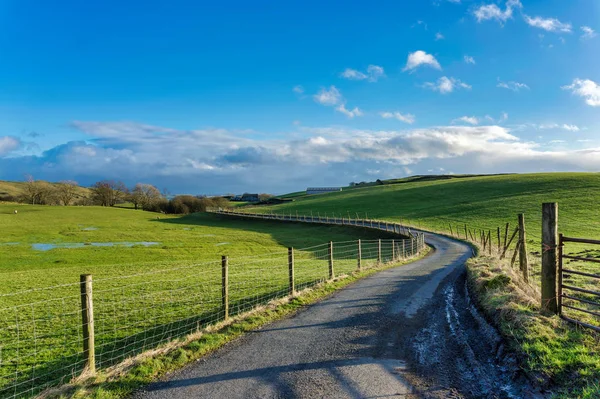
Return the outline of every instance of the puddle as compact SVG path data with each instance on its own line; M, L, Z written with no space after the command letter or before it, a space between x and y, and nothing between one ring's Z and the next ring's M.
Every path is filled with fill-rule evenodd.
M215 246L219 246L231 244L228 242L223 242L215 244Z
M48 251L54 249L67 249L82 248L87 246L100 247L132 247L137 245L141 245L147 247L157 245L161 243L157 242L149 242L143 241L141 242L103 242L81 243L40 243L32 244L32 249L39 251Z

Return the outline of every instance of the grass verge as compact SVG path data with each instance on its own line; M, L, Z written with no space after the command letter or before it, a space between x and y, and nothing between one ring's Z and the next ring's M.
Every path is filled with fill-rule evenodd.
M482 256L469 260L467 270L470 287L476 301L487 317L499 330L506 340L509 348L516 355L520 365L534 384L551 393L552 398L570 399L575 398L600 398L600 335L590 330L585 330L565 322L558 317L541 314L539 300L541 296L538 288L525 283L516 270L511 268L508 261L500 261L494 258Z
M420 255L400 262L390 263L338 277L333 280L303 291L292 297L273 301L267 305L231 319L228 323L220 323L196 333L130 359L95 376L43 393L40 397L50 399L83 398L106 399L116 399L126 397L134 391L164 375L216 350L247 332L258 329L266 324L292 315L303 308L325 298L334 292L374 273L413 262L426 256L431 251L428 246Z

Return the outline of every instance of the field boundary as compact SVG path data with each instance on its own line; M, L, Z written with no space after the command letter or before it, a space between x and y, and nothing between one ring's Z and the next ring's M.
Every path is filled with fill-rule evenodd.
M294 248L262 255L230 258L224 255L221 260L163 270L155 270L136 274L95 279L90 275L82 275L79 283L67 284L27 292L33 299L10 306L0 306L0 398L32 397L49 388L91 377L140 354L185 337L265 305L276 299L292 297L298 292L347 275L418 256L425 247L424 234L394 223L336 218L314 218L311 222L327 225L351 226L387 232L392 238L330 242L306 248ZM214 213L241 217L272 219L257 215L218 211ZM13 302L24 292L15 292L0 297ZM303 221L290 216L284 221L291 222Z

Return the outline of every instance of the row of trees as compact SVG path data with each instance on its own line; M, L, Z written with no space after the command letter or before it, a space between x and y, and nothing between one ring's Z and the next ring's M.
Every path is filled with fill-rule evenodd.
M160 190L151 184L138 183L130 190L123 182L111 180L103 180L95 183L90 189L90 195L86 195L84 190L74 181L64 181L54 184L43 181L37 181L31 176L27 176L23 194L18 200L25 203L43 205L97 205L110 207L130 201L136 209L173 214L184 214L204 211L210 207L229 207L229 200L219 197L208 198L208 197L185 195L177 196L169 200Z

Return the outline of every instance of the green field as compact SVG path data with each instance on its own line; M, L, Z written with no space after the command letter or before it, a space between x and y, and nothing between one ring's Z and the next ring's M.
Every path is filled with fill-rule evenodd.
M497 290L485 294L485 307L495 314L500 313L500 328L507 336L512 337L515 350L524 357L523 365L533 377L556 382L558 386L565 387L565 397L600 398L600 357L598 353L600 336L590 330L580 330L552 318L539 317L540 294L537 289L541 270L541 211L543 202L558 202L559 210L558 231L567 236L600 240L600 173L554 173L541 174L487 176L415 181L399 179L397 184L377 185L321 195L295 196L293 202L267 208L257 207L252 211L265 212L331 215L374 218L400 222L446 233L459 231L464 239L464 224L470 229L491 231L495 249L497 245L496 230L508 222L513 230L517 224L517 213L525 213L530 269L534 289L527 299L501 286ZM485 275L484 283L493 285L499 274L514 278L517 273L500 269L497 260L483 258L474 268L476 276ZM565 254L575 255L595 260L600 259L600 245L577 244L569 243L564 248ZM600 280L565 273L565 284L600 292ZM600 263L565 260L565 268L600 275ZM567 308L564 314L599 327L600 318ZM566 300L565 303L598 313L600 306ZM599 297L571 291L572 296L585 300L599 302Z
M66 382L80 373L83 367L79 280L80 274L93 274L97 365L103 368L113 365L127 357L202 328L223 318L221 303L221 255L229 256L230 315L240 313L278 297L287 296L288 282L287 246L299 248L296 252L296 286L298 290L328 279L327 241L334 241L335 275L349 273L356 269L356 239L363 239L363 263L375 264L377 253L375 239L386 238L386 234L345 227L310 225L240 219L210 214L197 214L180 217L119 208L38 206L2 204L0 208L0 339L0 398L32 396L46 385ZM391 256L391 245L384 240L384 260Z

